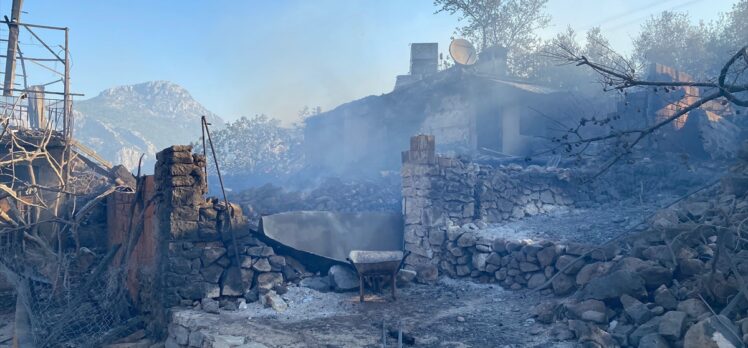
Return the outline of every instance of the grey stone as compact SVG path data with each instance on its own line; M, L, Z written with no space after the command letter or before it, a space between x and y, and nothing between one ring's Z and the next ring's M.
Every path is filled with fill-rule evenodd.
M254 262L253 258L252 258L248 256L243 256L241 260L241 266L242 268L246 268L248 269L252 267L252 265Z
M268 260L270 264L273 271L281 271L286 265L286 261L285 257L278 255L273 255L268 257Z
M568 275L562 273L556 275L552 282L552 286L554 294L558 296L563 296L568 294L572 292L575 288L575 283L574 278Z
M351 291L357 289L359 285L358 278L354 270L347 266L339 265L333 265L328 272L328 276L330 280L330 283L334 290L340 292Z
M178 324L172 323L168 327L169 335L174 338L177 344L182 345L187 345L189 341L189 330L183 326Z
M206 312L215 314L219 313L219 302L214 300L210 298L203 298L201 301L201 309Z
M273 309L278 312L283 312L288 309L288 305L275 291L271 290L265 294L260 297L260 301L265 307L269 307Z
M200 271L201 274L206 281L212 283L218 283L223 272L224 268L216 264L212 264L207 267L203 267Z
M306 278L303 278L299 283L300 286L312 289L323 293L328 292L331 290L330 282L328 277L310 277Z
M678 305L678 301L672 293L666 286L662 285L662 286L655 290L654 297L655 303L661 306L665 309L670 310L676 309Z
M580 270L585 264L584 260L582 259L577 260L578 257L570 255L562 255L557 258L556 264L556 269L563 273L568 275L572 275L577 274Z
M473 268L474 268L480 271L485 271L486 267L487 259L489 255L490 254L484 253L474 253L471 261Z
M465 265L460 265L455 268L456 270L456 274L461 277L468 275L472 272L471 271L469 267Z
M580 293L581 299L591 299L606 300L618 298L625 294L629 295L636 298L643 298L646 294L646 290L644 286L644 282L639 276L634 273L623 270L619 270L603 276L593 279L584 287Z
M546 282L546 278L544 274L542 273L535 273L529 278L527 284L528 288L533 289L534 289L542 285Z
M497 239L493 241L492 246L492 250L497 253L500 254L505 253L507 252L506 245L506 241L502 239Z
M269 272L265 273L257 275L257 286L261 289L265 290L269 290L278 285L283 283L283 277L281 273L275 272Z
M675 311L669 311L662 316L662 320L660 323L658 332L662 336L667 339L671 341L675 341L679 339L683 333L685 326L687 314L685 312Z
M474 233L463 233L457 240L457 245L461 247L470 247L475 245L477 240L477 239Z
M169 270L175 273L180 274L189 274L191 270L191 263L188 259L181 257L171 257L168 261L169 266Z
M640 339L638 347L641 348L670 348L670 346L664 338L660 335L656 333L651 333L646 335Z
M703 271L704 267L704 262L700 261L702 260L691 258L693 259L684 259L678 261L678 271L679 275L687 277L699 274Z
M606 315L607 310L605 305L602 301L594 300L585 300L580 302L569 302L564 305L567 311L576 318L581 318L583 313L590 311L595 311Z
M201 258L203 265L206 266L211 264L216 261L224 255L226 254L226 249L222 247L210 247L204 249Z
M611 267L611 263L599 262L594 262L596 263L587 264L583 267L580 270L576 275L576 284L580 286L584 286L592 279L598 277L607 273Z
M700 299L691 298L680 302L677 306L677 310L684 312L693 319L698 319L701 315L709 312L709 310Z
M660 266L650 266L642 269L637 273L641 276L645 283L645 286L649 289L655 289L662 285L669 286L672 282L672 272L670 269Z
M629 336L629 343L634 346L638 346L640 341L644 336L655 333L658 333L659 325L661 321L661 317L654 317L647 322L637 327Z
M272 267L270 263L267 258L259 258L257 259L256 259L252 266L252 270L253 269L260 272L268 272L272 271Z
M607 317L605 313L601 313L596 311L587 311L582 313L581 318L582 320L589 321L599 324L607 324Z
M274 255L274 252L272 248L267 246L254 246L252 247L248 247L246 250L247 255L254 257L268 257Z
M540 267L536 264L528 262L521 262L519 265L519 269L524 273L526 273L535 272L540 270Z
M652 318L654 315L646 305L638 300L628 295L625 294L620 297L620 301L622 304L626 313L636 324L640 324L645 322Z
M545 268L546 267L553 264L556 258L557 254L556 247L555 245L551 245L539 251L536 256L541 267Z
M203 346L203 342L205 341L205 334L200 330L195 330L197 331L192 331L189 335L189 339L188 346L190 347L194 347L199 348Z

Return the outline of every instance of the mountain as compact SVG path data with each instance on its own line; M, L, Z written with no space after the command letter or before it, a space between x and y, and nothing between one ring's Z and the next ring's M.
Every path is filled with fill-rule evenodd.
M213 128L219 129L224 125L224 121L192 98L188 91L176 84L166 81L152 81L139 84L115 87L102 92L97 96L87 100L77 101L74 105L75 127L75 139L96 151L100 155L114 164L122 164L132 170L136 169L140 154L145 153L143 169L146 172L152 172L156 152L166 147L176 144L187 144L197 141L201 135L200 117L206 115Z

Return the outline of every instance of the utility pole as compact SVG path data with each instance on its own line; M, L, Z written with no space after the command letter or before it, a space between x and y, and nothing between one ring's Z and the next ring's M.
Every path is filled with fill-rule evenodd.
M23 0L13 0L10 23L8 23L9 29L7 50L6 59L6 63L3 96L12 96L14 87L15 67L15 63L18 45L19 27L17 23L20 21L20 15Z

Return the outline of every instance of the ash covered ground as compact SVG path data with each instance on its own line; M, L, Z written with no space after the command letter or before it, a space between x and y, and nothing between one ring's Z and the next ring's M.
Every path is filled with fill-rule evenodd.
M358 293L323 293L303 287L290 287L288 292L282 296L288 304L288 309L281 314L256 302L242 309L211 314L198 309L186 309L174 311L175 322L217 340L251 342L253 347L381 347L383 321L388 335L388 346L396 346L395 332L400 324L406 340L413 338L416 346L441 347L575 347L572 343L559 341L570 338L568 329L537 324L531 310L534 304L540 303L546 296L526 291L519 292L505 290L496 284L480 284L468 281L443 278L435 285L412 284L398 291L398 300L393 301L386 289L384 293L367 294L364 303L358 303Z

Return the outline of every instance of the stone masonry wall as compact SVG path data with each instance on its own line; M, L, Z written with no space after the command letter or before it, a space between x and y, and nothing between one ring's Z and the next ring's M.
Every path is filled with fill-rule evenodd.
M272 248L253 236L239 207L233 204L227 208L223 200L206 198L207 188L204 173L206 163L203 155L191 154L192 147L175 145L159 152L155 169L155 187L159 200L156 207L156 222L161 252L161 289L163 308L167 309L178 306L192 307L200 304L204 307L208 306L207 302L236 304L239 300L254 301L261 295L274 291L286 281L296 279L298 271L286 264L286 257L276 254ZM175 333L185 329L171 322L168 327L170 343L186 347L188 343L175 339ZM233 242L236 238L236 249Z
M276 284L281 284L284 280L285 257L276 255L273 249L252 236L240 209L233 205L230 214L222 200L203 198L207 190L204 174L205 160L201 155L192 155L190 146L172 146L157 154L156 172L156 188L162 195L157 210L157 220L163 235L166 251L164 289L166 307L181 305L193 305L194 301L206 298L233 297L243 297L251 289L258 287L270 289ZM237 257L233 244L234 236L237 241ZM286 278L292 275L286 271Z
M543 168L536 166L521 167L517 165L494 167L463 162L455 158L435 155L435 140L433 136L420 135L412 138L410 150L403 153L403 165L402 170L405 250L412 252L406 261L406 267L418 271L420 280L432 280L440 273L453 277L472 277L482 282L496 282L507 288L539 287L562 269L564 274L556 276L550 288L557 295L566 295L587 282L598 262L613 259L619 251L614 247L592 252L579 261L574 261L580 256L592 251L593 247L575 244L567 245L545 241L487 239L477 232L488 223L494 223L549 212L560 208L573 206L576 201L590 201L590 195L574 183L571 170L558 168Z
M552 211L559 208L573 205L575 201L590 199L572 183L571 172L567 169L532 166L525 168L515 165L495 168L488 166L462 162L455 158L435 155L435 137L422 135L411 138L411 149L403 153L402 182L406 250L413 252L407 263L411 265L422 264L438 264L444 251L448 224L462 225L473 222L494 223Z

